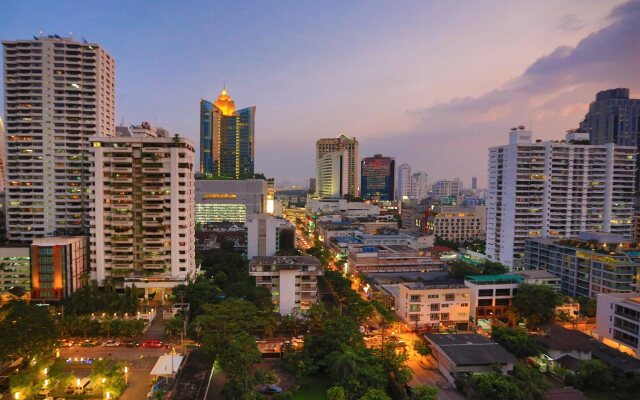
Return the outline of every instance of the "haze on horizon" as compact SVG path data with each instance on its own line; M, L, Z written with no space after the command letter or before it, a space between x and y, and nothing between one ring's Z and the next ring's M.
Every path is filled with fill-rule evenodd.
M115 1L105 2L56 1L0 2L0 40L27 39L41 32L98 42L116 59L117 121L128 125L145 120L190 138L199 147L199 99L216 99L224 83L239 108L256 105L256 170L279 181L301 182L314 174L316 139L344 134L358 138L362 157L381 153L429 174L429 179L461 177L468 186L472 176L478 176L481 187L486 181L487 147L506 143L509 127L522 124L533 128L535 139L561 139L567 129L576 128L597 91L615 87L630 87L632 97L640 98L640 0L602 2L597 0L460 2L247 2L194 1L186 5L164 0L152 3Z

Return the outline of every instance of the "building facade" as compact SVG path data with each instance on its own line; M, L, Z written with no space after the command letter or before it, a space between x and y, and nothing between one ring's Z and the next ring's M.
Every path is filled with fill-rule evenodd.
M458 178L454 178L456 179L448 180L447 179L436 181L432 186L432 196L437 199L443 197L454 196L458 196L462 190L463 186L462 181Z
M433 226L433 234L447 240L461 242L477 240L484 240L486 236L486 207L482 206L465 207L447 206L441 206L434 209Z
M623 238L615 235L603 235L595 233L584 233L576 238L560 239L541 238L527 240L525 248L525 264L528 269L536 269L548 271L558 276L561 291L572 296L594 297L600 293L623 293L635 291L639 282L640 272L640 250Z
M317 161L316 193L323 198L341 198L348 193L349 171L348 169L349 157L347 150L324 153Z
M268 257L275 256L278 251L286 249L291 250L295 249L295 226L289 221L266 214L257 214L255 215L250 215L244 225L246 230L245 243L245 257L250 260L257 256Z
M428 175L423 172L415 172L411 177L411 191L410 198L418 202L419 202L428 197L429 195Z
M640 99L630 99L630 90L627 88L618 88L597 92L595 101L589 105L589 110L584 119L580 124L580 131L589 134L589 139L591 143L596 145L610 143L626 146L637 146L640 142L638 138L640 134Z
M47 238L35 238L30 247L31 275L31 299L37 301L62 301L82 286L82 280L88 269L88 246L86 237L47 237Z
M133 137L91 138L94 162L92 191L91 262L91 277L101 283L108 277L120 282L140 277L157 280L183 281L195 271L195 240L194 201L195 193L194 176L195 156L193 144L185 138L145 137Z
M522 276L505 274L503 275L487 275L467 276L465 279L465 284L470 290L470 321L476 326L481 326L481 321L484 320L490 321L494 320L507 321L507 311L518 288L524 280Z
M469 321L469 296L470 290L464 284L455 282L447 282L430 281L423 283L402 283L398 285L399 294L395 300L396 313L406 324L417 329L426 329L438 331L451 328L467 330Z
M6 124L7 224L8 238L13 241L30 241L36 237L85 234L89 227L90 148L88 138L95 135L110 136L115 132L115 61L99 44L76 41L70 38L61 38L57 34L26 40L4 41L4 97Z
M522 127L511 129L509 145L489 148L489 192L487 202L487 255L490 260L500 262L512 268L522 269L525 239L538 237L570 237L584 231L600 231L631 236L635 163L635 148L619 146L613 144L597 145L585 145L566 142L533 142L531 132Z
M397 185L396 191L397 199L400 200L409 199L411 194L411 165L404 163L398 167L397 172Z
M230 180L202 179L195 179L195 218L197 224L202 225L215 222L245 222L248 215L267 213L267 201L270 182L262 179Z
M384 157L380 154L375 154L374 157L366 157L361 160L361 195L364 199L384 201L390 201L395 199L395 162L394 158L388 157Z
M254 168L255 144L254 139L255 113L256 107L250 107L239 110L235 110L235 103L228 94L225 86L215 103L205 100L201 100L200 105L200 172L214 176L238 179L248 179L254 177Z
M348 269L349 273L400 272L424 272L439 271L443 270L444 265L439 256L420 250L414 249L406 245L381 245L363 246L365 245L351 248L348 254Z
M0 293L13 288L20 287L26 291L30 291L30 283L31 279L30 270L30 251L29 246L23 245L19 246L8 245L0 247Z
M281 257L254 257L249 263L249 274L256 278L256 285L271 290L275 311L283 315L300 315L305 312L318 301L317 277L324 274L319 260L310 256L285 256Z
M616 348L637 358L640 358L640 292L622 294L604 293L597 295L597 305L596 326L595 331L603 342L611 347Z
M329 138L319 139L316 143L316 156L317 170L319 169L319 161L326 153L340 152L346 150L348 155L347 170L347 193L352 196L357 197L360 193L360 171L359 142L354 138L350 138L345 135L341 135L337 138ZM316 175L319 180L318 171Z

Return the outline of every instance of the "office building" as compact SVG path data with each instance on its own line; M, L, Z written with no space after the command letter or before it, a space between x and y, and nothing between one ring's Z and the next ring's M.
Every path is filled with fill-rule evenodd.
M397 170L396 189L396 193L397 199L402 201L410 199L411 189L411 165L404 163L399 166Z
M368 200L391 201L395 199L395 162L394 158L388 157L384 157L380 154L375 154L374 157L365 157L361 162L361 197Z
M560 290L571 296L595 297L599 293L624 293L636 290L640 273L640 249L636 247L627 239L621 236L594 232L585 232L576 237L563 239L541 238L535 238L526 241L525 250L525 264L528 269L536 269L550 272L558 276L560 280Z
M138 135L134 137L94 137L90 139L94 158L92 191L91 234L91 277L101 283L108 278L127 287L135 281L137 287L146 289L160 285L170 287L184 282L195 270L194 174L195 154L193 145L189 140L179 137L169 138Z
M611 347L616 348L637 358L640 358L640 293L636 292L634 293L603 293L597 295L597 305L596 326L595 331L600 339L606 344Z
M274 256L281 250L295 250L295 226L287 220L279 218L266 214L256 214L248 216L244 226L246 231L245 238L245 258L251 259L257 256L267 257Z
M267 289L271 292L275 311L283 315L300 315L307 311L310 307L318 301L317 277L324 274L319 260L310 256L284 256L280 257L254 257L249 264L249 275L255 277L256 285Z
M462 282L433 280L420 283L398 283L398 295L395 299L395 307L397 315L409 326L417 330L426 328L432 331L438 331L451 328L463 330L468 329L469 317L469 290Z
M88 138L95 135L110 136L115 132L115 61L99 44L77 41L55 35L37 37L32 40L4 41L4 84L6 127L6 189L8 239L14 241L30 241L34 238L55 235L83 235L88 231L90 202L88 189L90 182L90 155Z
M463 242L477 240L484 240L486 236L486 207L482 206L463 207L453 206L437 206L431 215L433 220L429 222L433 224L432 230L434 235L446 240L458 242Z
M320 160L325 154L329 153L347 151L348 158L347 167L347 194L356 197L360 195L360 171L359 142L354 138L350 138L345 135L341 135L337 138L329 138L319 139L316 143L316 154L317 172L320 168ZM318 171L316 175L318 180L320 180L319 175Z
M316 178L309 178L308 183L308 193L311 194L315 194L316 192Z
M435 199L439 199L442 197L454 196L458 196L462 190L463 186L462 181L458 178L451 180L440 180L436 182L432 185L432 195Z
M627 88L618 88L601 91L596 94L596 99L589 105L589 110L584 119L580 124L580 131L589 134L588 139L591 144L597 145L609 143L613 143L624 146L638 146L640 143L639 137L640 133L640 99L630 99L630 90Z
M340 198L349 193L349 156L347 150L330 152L326 153L317 159L317 163L316 192L319 197L326 198Z
M6 245L0 247L0 292L2 292L19 287L26 291L30 291L30 250L28 245Z
M477 190L477 177L472 177L471 186L472 190Z
M248 179L254 177L254 160L255 146L254 135L256 106L250 107L239 110L235 110L235 103L229 95L225 86L215 102L201 100L200 105L200 173L209 174L215 177L223 177L235 179Z
M270 184L267 180L259 179L233 180L196 179L195 184L195 218L198 225L216 222L245 222L248 215L267 213L267 203L268 191Z
M508 322L507 310L511 304L512 299L524 278L518 275L502 274L504 275L479 275L467 276L465 279L465 284L470 290L470 322L477 327L485 327L485 321L489 323L496 319L504 322Z
M487 201L487 255L490 260L497 261L516 269L522 269L525 239L539 237L568 237L575 236L584 231L599 231L631 236L633 209L633 178L635 170L635 148L613 144L595 145L576 144L581 142L533 141L531 132L521 127L511 129L509 144L489 149L489 193ZM575 137L582 137L576 133L570 133Z
M30 248L31 274L31 299L35 301L63 301L83 285L82 278L88 271L88 250L86 237L48 237L34 239Z
M414 200L419 203L420 202L429 196L428 175L423 172L415 172L411 177L411 187L410 198Z

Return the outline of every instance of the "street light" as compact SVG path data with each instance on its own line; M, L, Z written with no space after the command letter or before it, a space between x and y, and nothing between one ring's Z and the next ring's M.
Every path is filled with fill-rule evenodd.
M125 377L125 383L128 384L128 367L126 366L124 367Z
M106 392L106 399L111 399L111 397L110 392Z
M46 376L48 372L48 368L45 367L43 370L43 374Z
M20 398L20 394L19 392L15 392L14 394L14 398L17 400L21 399Z

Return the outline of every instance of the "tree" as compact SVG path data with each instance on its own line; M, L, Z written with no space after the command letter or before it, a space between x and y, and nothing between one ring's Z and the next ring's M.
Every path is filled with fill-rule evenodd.
M555 315L555 308L559 303L559 297L553 288L547 285L522 284L518 289L512 301L512 306L515 311L520 317L525 319L526 326L530 329L552 321Z
M372 388L371 388L366 391L362 397L360 397L360 400L391 400L391 399L383 390Z
M545 350L544 344L535 338L528 335L527 330L520 328L514 328L497 325L492 326L491 338L493 340L502 346L508 351L520 359L537 355Z
M343 387L338 386L334 386L332 387L331 387L327 390L326 395L327 400L346 400L346 395Z
M613 378L613 373L610 367L602 361L593 359L584 361L577 373L576 380L577 386L582 389L588 389L609 390L614 381Z
M436 387L428 385L418 385L413 388L414 392L411 398L414 400L438 400L439 389Z
M518 383L518 385L522 390L528 399L533 400L540 400L544 398L547 385L543 374L539 369L530 366L524 363L518 363L514 365L513 375Z
M462 261L456 261L451 264L449 268L452 278L460 280L464 280L468 275L472 275L479 274L478 269L472 265Z
M502 264L497 262L485 261L478 266L480 270L482 275L499 275L508 272L508 268Z
M242 398L252 390L255 383L253 375L251 372L253 365L257 363L260 359L261 354L254 339L246 333L243 332L238 334L228 342L225 348L221 350L218 359L220 366L225 374L225 376L235 383L235 385L240 391Z
M432 354L431 348L423 341L421 340L416 340L418 341L414 341L414 349L422 358L423 359L427 356L431 354Z
M580 305L580 314L588 318L592 318L596 316L596 306L597 304L596 299L588 297L578 297L578 301Z
M504 375L499 372L490 372L490 373L474 375L470 378L470 384L475 395L471 397L480 400L526 400L525 394L519 387L514 378Z
M0 360L7 360L21 357L28 359L49 352L53 347L58 336L57 328L47 308L28 304L23 301L14 300L0 308L0 353Z

